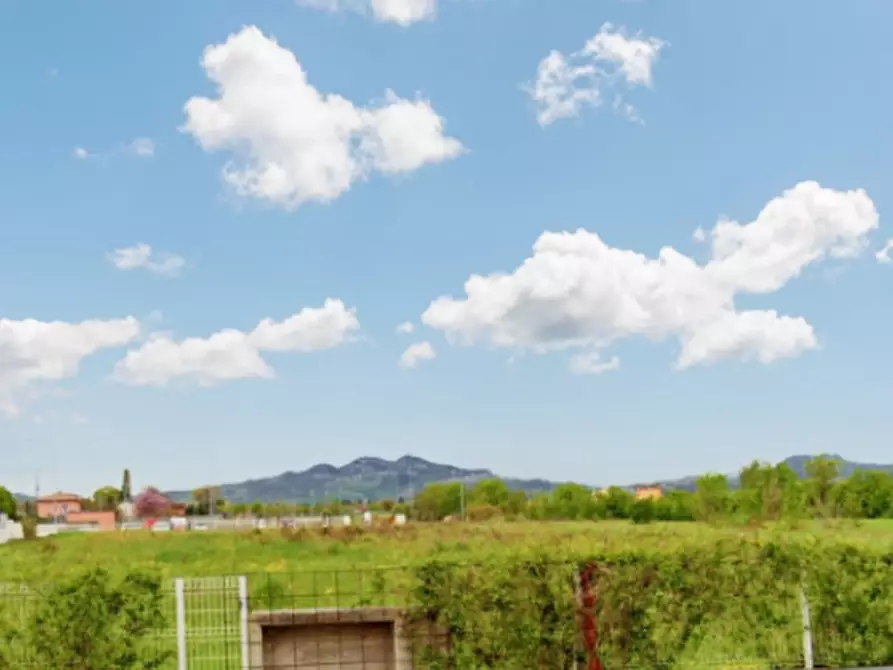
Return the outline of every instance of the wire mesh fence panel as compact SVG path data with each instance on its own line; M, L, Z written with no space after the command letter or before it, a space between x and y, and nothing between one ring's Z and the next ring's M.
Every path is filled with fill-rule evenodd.
M185 610L185 654L187 667L191 670L242 670L242 643L241 610L239 576L184 578L182 604Z
M40 595L40 589L24 583L0 583L0 668L7 666L11 668L37 668L36 661L25 634L27 625L37 611Z

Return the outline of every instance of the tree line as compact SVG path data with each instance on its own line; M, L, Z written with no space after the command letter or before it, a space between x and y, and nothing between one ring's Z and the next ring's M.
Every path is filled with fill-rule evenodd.
M595 492L588 487L577 484L563 484L548 492L529 497L519 491L511 491L501 480L483 480L466 489L461 483L434 483L424 488L413 500L413 515L420 520L435 520L462 515L474 521L498 516L536 520L590 520L629 519L636 522L671 521L774 520L816 518L893 518L893 473L876 470L856 470L846 478L841 476L840 461L827 456L819 456L807 462L803 479L786 462L776 465L755 461L740 470L736 486L723 474L704 474L696 480L693 491L667 490L659 497L637 497L635 492L615 486Z
M704 474L696 480L693 491L667 490L660 497L640 498L632 491L615 486L597 492L581 484L561 484L551 491L529 496L524 491L510 489L501 479L480 480L470 486L460 482L439 482L426 485L411 501L386 499L375 501L332 500L314 504L230 502L224 499L219 487L201 487L193 492L191 501L184 506L186 515L220 514L233 517L246 516L273 518L313 515L337 515L353 513L359 508L390 514L401 513L420 521L438 521L449 518L464 518L477 521L495 518L542 520L590 520L629 519L637 522L666 521L776 520L806 518L893 518L893 474L884 471L858 470L843 478L838 460L821 455L807 462L803 479L786 463L775 465L755 461L740 470L736 487L725 474ZM129 472L125 472L122 488L104 486L83 501L84 509L117 510L122 501L131 501ZM135 498L136 517L161 517L169 513L172 502L151 486ZM12 518L32 515L28 507L18 505L10 492L0 486L0 510Z

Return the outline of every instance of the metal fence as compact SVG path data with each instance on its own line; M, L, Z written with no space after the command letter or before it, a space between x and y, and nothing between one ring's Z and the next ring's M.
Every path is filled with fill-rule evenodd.
M153 633L153 643L171 655L163 670L258 670L262 668L317 670L416 670L435 668L522 670L594 670L604 669L668 670L786 668L834 667L835 652L847 644L827 621L813 622L806 593L794 594L773 613L774 629L752 629L750 636L773 648L772 662L749 655L745 639L720 640L728 620L702 621L703 631L689 653L647 667L622 662L619 658L599 658L587 627L593 604L580 580L572 587L575 607L560 614L573 620L554 623L575 630L574 653L566 658L528 658L523 666L503 663L497 658L481 661L455 660L449 622L432 622L409 616L406 599L414 577L404 568L270 572L236 576L175 578L164 585L164 613L169 626ZM0 585L0 630L5 619L23 621L34 615L44 593L43 589L17 584ZM493 613L473 634L498 634L497 618L513 616L498 600L486 603ZM39 667L26 649L12 649L11 669ZM730 610L736 616L748 616L748 603L743 601ZM441 664L425 659L422 648L440 653ZM526 622L517 618L518 627Z

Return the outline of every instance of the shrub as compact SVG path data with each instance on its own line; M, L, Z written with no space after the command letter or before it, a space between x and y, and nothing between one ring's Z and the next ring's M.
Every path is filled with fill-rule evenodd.
M630 511L630 519L637 524L649 523L654 521L656 513L655 503L650 499L637 499L632 505Z
M414 617L448 631L451 640L449 653L432 645L415 650L433 667L461 670L527 668L563 670L574 667L581 616L592 616L598 635L598 653L605 667L694 669L724 663L729 667L803 668L801 593L809 595L817 667L884 666L893 661L893 550L879 551L832 542L806 543L782 536L768 541L742 539L692 543L659 550L631 549L584 556L562 555L553 548L542 554L519 554L480 564L464 565L431 560L415 569ZM580 568L594 564L593 609L581 610Z
M25 540L33 540L37 539L37 525L38 527L37 519L33 517L26 517L21 522L22 526L23 538Z
M499 508L489 504L477 504L469 507L466 512L466 516L469 521L476 522L489 521L501 516L501 511Z
M87 670L154 670L166 662L171 654L158 649L156 641L151 639L166 623L162 610L162 592L160 578L149 573L133 571L116 584L102 568L92 568L57 586L41 598L33 618L28 622L22 636L34 657L36 667Z

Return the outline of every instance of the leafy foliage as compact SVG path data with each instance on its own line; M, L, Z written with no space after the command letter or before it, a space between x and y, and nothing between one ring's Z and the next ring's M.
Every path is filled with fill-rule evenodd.
M93 568L71 578L43 596L32 619L21 634L34 656L36 667L67 668L74 670L107 670L111 668L131 670L151 670L161 667L169 657L169 652L160 651L152 638L166 623L163 613L161 583L157 576L144 572L132 572L116 584L102 568Z
M171 501L162 494L157 488L149 487L142 492L138 497L135 503L135 509L136 515L140 518L155 518L163 516L169 512L171 505Z
M530 667L545 670L570 670L583 651L578 641L582 618L592 615L598 634L598 655L606 667L691 669L721 665L727 667L803 668L801 593L808 593L816 642L815 655L818 667L881 666L893 661L893 554L854 547L831 541L815 544L792 541L780 535L769 542L744 539L682 545L674 549L608 551L595 555L561 555L555 551L507 556L481 564L455 564L433 559L416 568L413 595L416 621L435 625L450 637L450 645L422 644L416 652L430 667L462 670ZM579 571L586 565L595 565L594 609L581 609Z
M9 518L13 520L17 518L17 503L15 498L9 490L1 486L0 487L0 513L6 514Z

